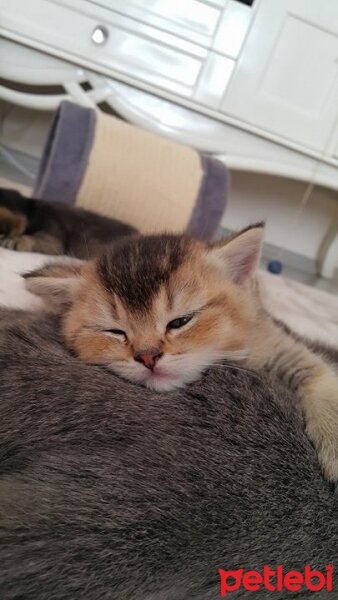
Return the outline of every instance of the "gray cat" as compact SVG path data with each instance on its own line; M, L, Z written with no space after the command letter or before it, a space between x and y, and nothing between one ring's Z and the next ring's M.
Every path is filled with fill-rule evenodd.
M123 380L103 367L84 364L61 345L58 317L2 312L0 323L0 439L1 461L0 496L0 599L10 600L217 600L222 590L228 599L335 598L325 587L315 595L303 584L298 592L270 590L263 584L255 594L235 579L223 580L224 590L220 589L225 570L254 569L262 573L264 565L303 572L306 565L325 573L325 566L338 564L338 499L331 484L323 479L316 454L305 434L301 415L285 389L273 387L263 375L246 372L233 366L212 368L198 381L176 391L159 393ZM337 590L338 582L333 571L333 589Z

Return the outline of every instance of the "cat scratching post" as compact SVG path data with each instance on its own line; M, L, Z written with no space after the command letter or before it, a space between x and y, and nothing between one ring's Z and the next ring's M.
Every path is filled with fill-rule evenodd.
M119 219L134 226L143 233L164 231L177 232L185 231L203 239L210 239L216 231L225 208L227 192L227 170L223 163L193 149L132 125L112 116L67 102L62 102L57 112L44 151L33 195L41 199L67 202L103 215Z

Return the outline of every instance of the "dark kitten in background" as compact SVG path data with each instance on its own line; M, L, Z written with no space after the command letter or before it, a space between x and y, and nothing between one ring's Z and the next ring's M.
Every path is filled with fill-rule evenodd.
M0 600L219 600L221 591L218 569L263 569L264 565L303 572L306 564L325 573L326 565L338 565L338 496L322 477L316 454L305 434L302 418L285 388L272 388L262 374L253 374L228 366L211 368L199 381L177 391L158 393L123 380L104 368L82 363L62 346L57 317L31 316L2 311L0 321ZM298 593L262 589L255 594L243 588L227 594L227 599L288 600L314 597L304 586ZM315 594L316 600L335 596L324 589ZM337 585L337 575L334 570L334 591Z
M87 259L96 256L103 246L118 238L136 233L134 228L119 221L104 217L94 213L58 202L47 202L24 197L15 190L0 189L0 246L14 250L55 255L67 254L78 258Z

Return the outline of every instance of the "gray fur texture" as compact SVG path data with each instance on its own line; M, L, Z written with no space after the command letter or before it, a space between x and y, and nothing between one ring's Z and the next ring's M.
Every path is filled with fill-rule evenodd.
M213 368L200 381L175 392L159 394L129 383L102 368L85 365L65 350L58 337L58 318L6 313L0 319L0 468L0 599L7 600L214 600L220 598L217 568L261 568L264 564L302 570L306 564L322 569L331 562L338 568L338 518L337 495L321 474L315 451L304 434L302 418L284 389L274 388L262 377L229 368ZM244 592L229 593L227 599L335 598L335 593Z

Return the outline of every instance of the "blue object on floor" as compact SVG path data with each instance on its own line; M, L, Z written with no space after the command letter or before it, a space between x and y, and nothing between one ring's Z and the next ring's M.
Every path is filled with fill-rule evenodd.
M281 262L277 260L273 260L269 262L267 266L268 271L274 274L279 274L282 272L283 268L283 266Z

